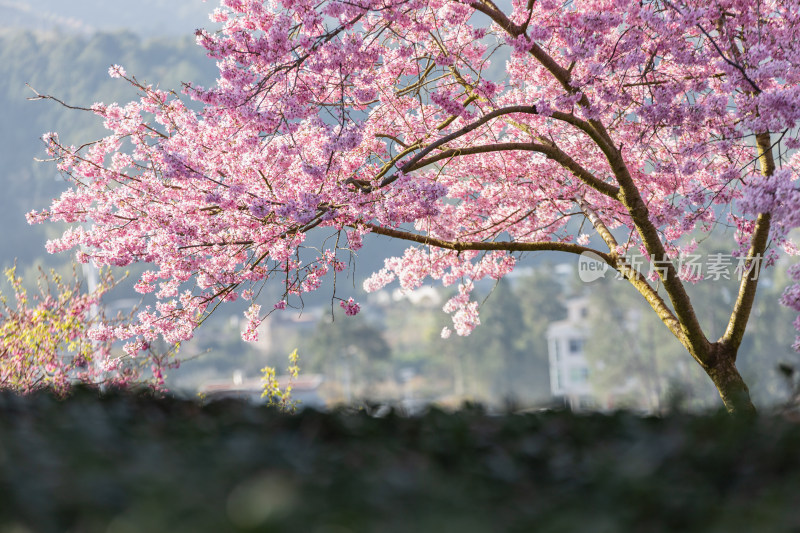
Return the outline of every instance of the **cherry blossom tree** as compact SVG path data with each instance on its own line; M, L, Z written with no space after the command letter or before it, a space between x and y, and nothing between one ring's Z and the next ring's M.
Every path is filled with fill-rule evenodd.
M501 278L511 272L520 253L549 250L573 254L593 253L628 281L713 381L729 411L752 411L748 390L735 365L763 265L773 264L779 252L797 253L787 234L800 224L800 194L797 187L800 105L800 3L796 0L516 0L501 6L490 0L224 0L211 17L222 30L197 32L197 41L219 65L219 79L211 88L186 83L182 96L143 82L114 65L109 72L133 85L142 97L132 103L91 106L110 132L103 140L75 147L48 133L44 141L74 185L45 211L30 213L29 220L81 223L47 245L50 252L79 248L78 259L104 265L152 264L136 285L141 293L155 292L156 303L117 333L131 354L160 335L169 343L188 339L202 318L218 304L242 298L250 302L245 338L253 338L264 313L294 305L301 294L318 288L324 276L341 273L367 233L408 241L411 246L365 282L367 291L394 281L411 290L430 277L459 290L445 306L457 333L465 336L479 323L478 304L469 297L476 280ZM736 227L731 249L741 260L741 284L723 336L707 338L686 288L702 276L681 264L681 258L698 250L698 236L721 224ZM270 280L283 285L279 301L259 301L259 289ZM303 244L308 233L326 228L331 237L314 250ZM657 269L642 272L629 260L631 253L643 254ZM360 310L350 295L333 294L350 315ZM783 302L800 310L800 286L788 290ZM505 64L505 76L489 77L492 61Z

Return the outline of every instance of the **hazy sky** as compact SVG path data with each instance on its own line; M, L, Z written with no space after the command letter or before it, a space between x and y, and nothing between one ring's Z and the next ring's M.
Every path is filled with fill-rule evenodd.
M197 28L211 25L207 15L220 4L218 0L136 0L120 1L96 0L0 0L0 26L19 26L38 29L88 33L95 31L112 31L127 29L143 35L190 35Z

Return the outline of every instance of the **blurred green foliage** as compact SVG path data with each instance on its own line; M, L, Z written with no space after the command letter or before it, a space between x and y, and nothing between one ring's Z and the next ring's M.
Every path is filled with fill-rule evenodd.
M561 296L561 289L550 268L544 267L530 275L518 277L513 287L505 278L497 281L490 291L476 291L476 296L481 304L480 325L468 337L459 337L454 334L447 340L437 337L443 326L452 326L450 317L436 308L437 338L431 339L430 355L433 360L438 353L444 355L455 370L456 393L481 402L503 401L521 405L541 405L550 401L550 390L546 333L547 327L552 321L564 318L565 312Z
M492 284L483 283L474 292L481 307L481 325L465 338L454 334L445 340L440 335L445 326L452 328L452 319L440 309L453 292L452 288L440 292L440 299L413 303L407 298L396 297L380 305L370 305L365 313L352 317L325 312L315 328L291 339L307 357L302 371L323 373L333 380L341 380L344 373L349 372L353 379L353 397L396 401L400 390L388 391L380 386L390 382L402 384L417 398L448 403L459 403L465 399L486 404L510 403L526 406L548 404L550 399L546 328L551 321L563 318L565 311L560 298L561 290L551 271L544 268L511 281L503 279Z
M33 532L382 532L504 532L797 531L800 525L798 484L800 480L800 424L766 414L750 421L735 420L722 413L699 416L675 414L661 418L642 418L627 413L580 415L563 412L491 416L472 406L453 413L433 410L417 418L403 418L391 412L377 418L369 410L323 413L307 410L294 415L231 401L202 405L192 401L110 391L103 395L84 388L63 401L43 394L24 397L0 394L0 531Z
M590 381L596 394L602 398L630 379L634 384L628 391L629 398L619 397L615 405L659 410L677 402L684 408L705 408L719 405L719 395L701 368L688 357L685 350L654 314L647 303L625 282L608 277L590 284L588 292L590 305L588 341L584 348L591 367ZM761 270L759 288L736 364L749 387L754 402L759 406L776 405L785 400L788 392L784 379L778 370L780 364L797 365L799 355L791 349L794 333L792 322L796 314L777 302L788 283L787 261L781 261L775 266ZM717 339L724 333L738 290L737 274L732 273L729 279L708 280L686 285L699 320L706 329L709 339ZM725 242L718 235L711 245L712 253L726 253Z

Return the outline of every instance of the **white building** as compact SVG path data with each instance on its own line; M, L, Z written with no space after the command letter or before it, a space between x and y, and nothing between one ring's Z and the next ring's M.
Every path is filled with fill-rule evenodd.
M589 367L584 352L584 346L588 333L588 298L576 298L566 302L567 316L565 320L554 322L549 325L547 332L551 393L555 399L562 400L573 409L578 409L596 404L589 382Z

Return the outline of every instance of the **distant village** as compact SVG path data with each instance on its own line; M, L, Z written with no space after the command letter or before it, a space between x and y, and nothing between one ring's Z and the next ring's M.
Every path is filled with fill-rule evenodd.
M447 356L446 348L452 339L431 341L420 328L400 326L392 319L393 327L380 322L388 316L418 317L423 324L437 320L446 325L449 318L441 309L446 299L446 289L431 284L412 291L388 288L366 296L361 314L371 319L375 330L366 335L384 335L394 358L403 347L397 344L433 343L445 348L439 353L423 354L424 362L383 361L369 363L355 341L330 342L324 353L311 357L301 349L300 376L293 380L286 376L280 376L281 386L291 385L294 398L300 406L320 408L360 402L388 403L414 412L430 404L453 408L468 401L527 409L611 410L625 408L648 412L666 409L672 395L680 394L692 400L694 406L703 407L715 403L714 391L706 387L702 376L694 372L692 361L684 361L679 345L668 337L655 339L659 325L649 326L650 339L636 340L635 328L647 314L637 307L616 310L612 315L620 318L633 351L649 342L658 344L660 355L652 354L657 360L651 365L637 363L614 352L598 360L590 354L598 328L606 327L591 319L596 313L609 314L611 309L596 306L597 286L579 282L574 264L563 263L539 268L538 275L545 269L556 289L564 313L557 320L546 320L538 343L544 348L544 359L535 371L538 375L537 388L521 401L495 393L475 394L482 387L465 387L464 360ZM308 343L331 318L331 306L305 307L301 313L273 313L259 326L259 340L246 348L252 352L251 358L269 362L280 372L285 364L285 355L299 345L309 347ZM224 371L190 382L203 396L244 396L256 402L262 401L263 382L252 369L226 367ZM532 268L520 268L508 281L513 291L522 280L538 273ZM777 397L783 394L776 376L767 388ZM233 333L242 327L238 316L230 316L228 327ZM471 349L470 336L456 340L460 348ZM489 361L486 368L474 373L491 381ZM379 365L383 370L364 373L362 366ZM475 355L475 361L490 360L492 354ZM346 318L335 317L335 323L342 327ZM488 292L493 288L488 281L483 288ZM482 327L492 327L484 323L472 336L477 336ZM187 382L175 381L184 388Z

